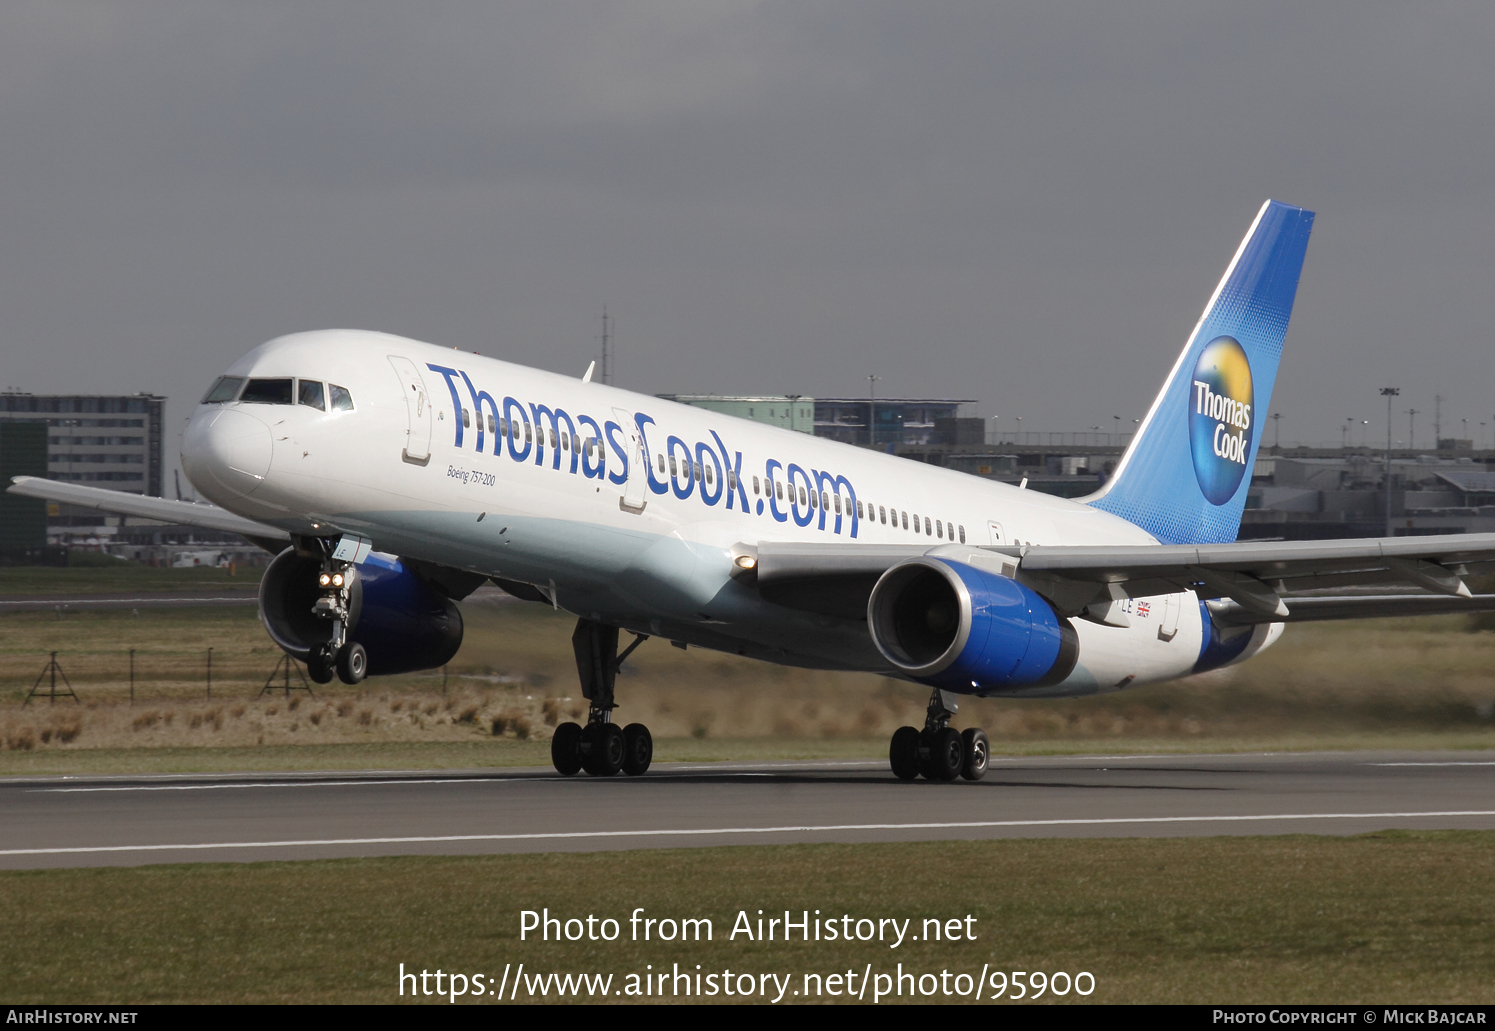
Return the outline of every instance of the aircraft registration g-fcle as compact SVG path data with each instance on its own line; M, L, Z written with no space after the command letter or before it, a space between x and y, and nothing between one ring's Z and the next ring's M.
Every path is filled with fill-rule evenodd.
M1260 210L1113 475L1093 496L1069 500L592 382L383 333L334 329L281 336L244 355L210 386L183 431L182 468L211 506L137 496L37 478L17 478L10 491L111 511L237 532L275 554L259 588L260 617L272 640L322 683L437 668L455 656L463 636L459 602L484 582L577 616L573 642L588 721L557 726L551 756L560 774L641 775L651 764L653 741L646 726L613 722L619 662L649 637L792 666L870 672L931 688L924 727L901 727L890 740L890 766L898 779L981 779L990 748L983 731L949 726L962 695L1020 698L1094 695L1187 676L1244 661L1274 643L1289 622L1495 608L1495 596L1472 596L1466 578L1495 568L1495 534L1289 542L1236 541L1314 215L1270 200ZM1364 593L1375 584L1398 585L1397 593ZM620 630L635 639L620 655Z

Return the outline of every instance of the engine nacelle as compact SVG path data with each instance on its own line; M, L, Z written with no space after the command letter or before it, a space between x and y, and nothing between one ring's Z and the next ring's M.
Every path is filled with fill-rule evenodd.
M367 652L369 675L404 673L441 667L455 655L463 638L463 622L456 604L398 560L373 554L357 565L350 593L348 640L362 644ZM320 592L317 580L322 566L317 558L298 556L293 548L285 550L268 566L259 589L259 610L262 621L274 643L293 657L305 662L315 648L331 640L331 622L312 613Z
M971 565L927 556L904 561L884 572L869 598L868 621L873 641L886 659L912 679L953 692L984 695L1012 687L1058 683L1070 674L1078 658L1078 636L1068 620L1058 616L1043 598L1017 581Z

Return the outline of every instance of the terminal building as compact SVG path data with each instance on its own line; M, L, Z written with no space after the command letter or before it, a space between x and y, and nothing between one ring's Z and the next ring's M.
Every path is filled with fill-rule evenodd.
M906 446L984 444L984 420L959 417L960 407L978 403L972 399L864 398L812 398L801 395L773 395L757 396L694 394L664 394L661 398L855 445L890 451Z
M164 397L145 393L130 395L46 395L11 392L0 394L0 478L6 486L17 475L39 476L80 485L151 496L164 496ZM193 527L173 527L152 520L115 516L98 510L0 494L0 551L18 561L42 548L99 547L136 557L170 558L165 549L183 546L228 546L253 551L242 539Z
M146 394L121 396L0 393L0 422L41 424L47 426L47 478L152 496L162 496L162 454L164 397Z

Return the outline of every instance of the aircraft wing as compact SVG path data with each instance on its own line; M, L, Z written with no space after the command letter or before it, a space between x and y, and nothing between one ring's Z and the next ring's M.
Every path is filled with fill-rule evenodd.
M151 497L27 476L16 476L6 490L10 493L101 510L124 515L151 519L177 525L195 526L238 534L273 553L282 550L290 541L289 533L278 528L241 517L216 506Z
M1095 546L835 545L763 543L755 547L754 573L763 596L791 607L848 616L859 607L863 615L867 598L880 573L905 558L924 555L958 561L972 553L1002 556L1013 561L1010 572L1052 603L1062 615L1077 615L1090 605L1124 597L1144 597L1196 589L1204 597L1224 598L1267 621L1285 619L1297 604L1324 612L1325 599L1284 599L1284 595L1379 584L1417 587L1449 597L1450 611L1474 611L1465 577L1495 570L1495 533L1292 542L1239 542L1223 544ZM1362 605L1364 595L1342 599L1346 611L1373 612ZM857 595L829 602L827 596Z
M1216 599L1206 603L1214 622L1221 626L1245 626L1273 622L1301 622L1446 614L1495 611L1495 594L1472 595L1468 598L1447 595L1402 593L1381 595L1316 596L1290 599L1290 612L1285 616L1271 615L1245 608L1228 599Z

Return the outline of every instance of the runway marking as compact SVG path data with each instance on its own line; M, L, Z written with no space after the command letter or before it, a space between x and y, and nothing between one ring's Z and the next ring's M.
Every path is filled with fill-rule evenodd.
M174 604L210 604L214 603L237 604L257 603L257 595L247 593L242 597L225 596L203 597L184 597L172 595L134 598L73 598L51 599L43 597L23 599L0 600L0 606L53 606L106 605L123 605L127 604L146 605L169 603Z
M517 783L526 778L519 777L465 778L405 778L382 780L304 781L156 785L46 788L31 788L32 792L49 793L135 792L160 791L184 791L257 788L311 788L333 786L390 785L394 784Z
M1429 761L1427 762L1390 762L1368 763L1364 765L1384 767L1453 767L1476 766L1495 766L1495 761Z
M401 777L384 779L306 780L256 781L197 784L172 784L80 786L76 787L32 787L29 791L47 793L182 791L259 788L312 788L334 786L346 786L461 783L466 784L515 783L538 780L560 780L561 776L551 773L538 773L441 778ZM880 760L764 764L723 767L719 765L677 766L661 764L658 772L665 774L680 772L711 771L726 775L769 776L773 774L753 771L786 771L835 767L880 767L886 764Z
M95 846L0 850L0 856L12 856L227 849L242 849L351 845L450 843L486 841L563 840L639 837L672 837L878 830L942 830L1029 827L1133 825L1156 824L1391 819L1458 817L1495 817L1495 810L1483 811L1454 811L1233 815L1034 820L790 826L519 833L513 834L459 835L175 844Z

